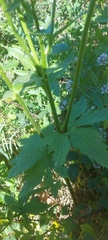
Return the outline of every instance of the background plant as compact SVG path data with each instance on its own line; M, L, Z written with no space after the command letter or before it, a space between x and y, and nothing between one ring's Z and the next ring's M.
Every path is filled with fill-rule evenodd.
M96 10L89 28L89 23L91 19L95 2L91 1L88 12L80 12L82 7L87 10L88 4L85 6L77 1L68 4L64 1L63 16L59 3L55 1L49 5L52 6L52 18L50 11L48 12L47 3L41 3L33 1L29 2L22 1L18 3L15 0L14 3L2 1L2 6L7 20L15 37L10 44L6 48L2 53L1 74L2 78L10 89L10 91L6 91L8 87L4 84L1 93L5 92L1 101L2 110L7 104L3 102L9 102L10 110L10 123L14 122L17 129L21 125L22 132L18 131L19 137L27 133L26 137L24 137L19 155L12 162L13 166L9 173L10 178L19 176L20 183L17 190L15 187L15 194L8 192L8 188L4 190L5 203L2 207L2 218L5 211L6 216L6 227L8 226L8 231L13 231L14 239L27 237L31 239L31 236L41 239L46 235L50 234L50 239L66 238L75 239L84 239L89 236L94 235L91 225L79 224L73 219L77 219L80 212L86 205L78 204L70 182L82 185L82 179L87 170L94 172L95 178L88 179L88 189L96 189L103 197L97 205L89 204L91 208L97 211L99 204L106 209L107 177L107 151L106 151L108 118L107 98L107 52L105 51L107 42L106 29L106 12L104 4L100 6L101 1L96 4L95 9ZM74 210L73 216L60 220L56 215L57 207L55 204L49 205L41 199L40 201L37 194L46 190L51 192L56 200L58 191L66 183L76 206ZM2 136L2 153L9 161L9 156L3 148L3 144L7 146L7 151L11 145L7 140L7 135ZM4 118L3 114L7 114L6 106L1 119L1 132L4 134L4 129L7 124L6 119L4 125ZM61 216L65 214L69 215L69 209L64 207L61 212ZM40 7L45 9L44 14L48 14L46 18L40 14ZM17 227L17 231L14 232L14 219L18 222ZM38 215L40 216L33 219L33 223L29 214ZM84 51L87 32L88 36L85 52ZM30 121L30 126L25 116L23 110ZM38 231L39 222L42 233ZM4 162L2 166L4 178ZM65 183L61 181L61 177L65 179ZM102 182L105 184L104 192ZM10 133L5 129L6 134ZM99 171L96 169L99 165ZM4 201L4 197L2 197L2 202ZM33 232L35 227L36 233ZM92 210L88 213L92 214ZM23 236L21 233L23 228ZM8 11L5 11L7 6ZM36 132L39 134L32 134Z

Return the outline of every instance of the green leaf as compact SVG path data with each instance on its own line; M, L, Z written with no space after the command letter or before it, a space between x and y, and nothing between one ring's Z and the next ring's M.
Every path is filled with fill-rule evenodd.
M52 54L57 54L62 53L67 51L71 51L71 47L65 43L59 43L61 44L57 44L52 47Z
M49 82L53 81L57 79L57 77L61 77L60 76L66 69L69 65L71 62L72 64L72 61L74 57L74 53L72 51L71 53L64 61L60 63L56 63L50 66L46 71L46 72L48 75L48 80Z
M3 70L10 70L18 66L19 63L20 62L14 59L12 60L5 65L3 66Z
M87 102L84 96L82 96L78 102L73 106L70 116L68 126L72 125L72 123L86 111L87 107Z
M21 0L17 1L18 0L14 0L14 2L10 2L9 5L8 9L6 10L9 11L10 11L10 12L18 8L21 3Z
M100 24L107 24L108 22L108 11L102 10L101 13L101 15L96 18L96 21Z
M3 98L2 99L8 103L14 100L15 98L14 93L11 91L7 91L3 94Z
M54 95L59 96L60 94L60 87L58 82L57 81L53 81L49 83L51 91Z
M75 128L70 131L69 132L70 139L71 145L71 147L74 147L75 149L79 149L83 154L88 156L92 161L94 160L98 163L102 165L104 167L108 167L108 153L106 149L108 147L101 141L104 140L100 137L100 133L95 129L91 128L81 128L75 129Z
M87 102L84 96L82 96L78 102L73 106L72 111L70 115L68 126L68 128L71 126L77 127L87 125L91 125L95 123L100 123L98 122L103 121L107 119L108 117L108 107L105 108L100 110L101 109L99 109L92 111L91 109L87 111Z
M66 157L70 147L70 142L67 134L54 133L50 135L47 138L48 145L49 147L49 151L52 152L53 152L53 159L55 166L62 165L63 165L66 160Z
M108 117L108 107L105 108L101 110L99 109L92 111L93 110L89 110L86 112L80 117L75 121L74 126L77 127L87 125L91 125L95 123L100 123L98 122L103 121L107 119Z
M82 236L82 240L97 240L97 238L96 238L90 233L86 233L88 232L84 233L83 238Z
M76 151L70 150L67 155L67 161L78 160L79 159L79 155L78 151Z
M60 176L63 178L67 178L68 177L67 168L64 166L57 166L55 169L55 170L58 174Z
M46 137L54 132L54 126L51 124L42 129L42 134L43 132L44 137Z
M45 143L43 145L43 139L41 139L39 135L35 134L32 136L31 136L27 139L22 139L21 142L22 144L21 151L18 156L15 157L14 160L11 161L11 164L15 164L14 165L10 171L9 174L9 178L15 177L15 176L32 167L37 161L45 156L47 152L46 148Z
M34 197L31 201L23 206L23 212L26 213L37 215L36 214L38 215L43 212L47 210L49 206L45 203L39 201L38 197Z
M108 119L106 119L106 121L104 123L104 129L106 130L108 127Z
M20 193L20 199L23 195L24 196L30 193L31 190L39 184L40 184L43 176L45 172L45 171L51 163L51 155L45 155L47 156L43 155L45 156L40 160L31 168L27 171L26 172L24 178L25 183Z
M32 72L26 75L22 76L21 76L15 79L12 85L13 87L13 91L17 92L18 93L22 90L28 86L30 86L35 85L33 86L38 87L42 86L42 77L38 77L34 72Z
M5 201L8 206L14 211L18 213L22 212L21 211L21 207L20 204L16 201L14 197L7 195L5 195Z
M35 68L32 63L29 57L26 55L25 54L22 50L23 49L17 48L19 47L14 45L11 49L11 47L8 47L9 54L20 61L27 71L28 69L34 71L35 71Z
M90 69L91 78L93 82L96 87L98 86L98 79L94 72L91 70Z
M10 221L12 221L13 217L13 213L12 209L9 209L7 215L7 219Z
M55 199L56 197L57 199L58 191L61 187L61 185L60 181L57 182L51 185L51 192Z
M80 169L79 164L72 164L69 166L68 173L69 177L71 181L71 182L75 183L77 179L79 172Z

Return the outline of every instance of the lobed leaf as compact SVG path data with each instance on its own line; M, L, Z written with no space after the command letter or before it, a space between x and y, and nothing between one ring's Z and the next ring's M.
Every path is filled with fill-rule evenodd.
M68 173L69 177L71 181L71 182L75 183L75 182L77 179L79 172L80 169L79 164L78 164L74 163L76 164L72 164L69 166Z
M19 46L15 46L11 47L8 47L8 51L10 55L14 57L14 58L19 60L25 68L26 70L30 69L29 70L35 71L35 68L32 63L29 57L19 48L17 47Z
M70 116L69 120L68 127L72 125L75 120L79 117L86 111L87 107L87 102L84 96L82 96L78 102L73 106Z
M103 121L107 119L108 117L108 107L105 108L101 110L99 109L92 111L93 110L89 110L86 112L75 121L74 126L77 127L87 125L91 125L95 123L100 123L98 122Z
M46 71L48 74L48 81L50 82L56 80L57 78L58 77L64 72L69 65L71 62L72 64L73 57L74 59L74 55L73 50L69 55L63 62L57 63L54 64L49 67Z
M108 167L108 153L106 149L107 147L103 142L99 132L97 132L97 130L90 127L90 128L75 128L70 131L69 132L71 147L74 147L75 149L79 149L83 154L89 156L87 157L93 161L95 161L104 167Z
M23 89L27 87L28 86L30 86L35 85L33 86L38 87L42 86L42 77L39 77L33 72L30 73L23 76L21 76L15 79L12 85L13 86L13 90L18 93Z
M40 184L45 171L51 163L51 156L47 154L41 159L42 160L37 161L35 165L27 171L26 172L24 178L25 184L24 184L22 189L20 193L20 199L23 196L25 196L35 187L39 184Z
M47 210L49 206L48 205L48 204L41 202L40 201L38 198L39 197L33 197L35 198L31 198L33 199L28 203L23 206L23 212L26 213L37 215L36 214L38 215L43 212Z
M9 178L15 177L15 176L32 167L39 159L44 158L45 155L47 151L46 148L45 141L43 144L43 139L41 139L39 135L35 134L34 135L27 139L23 139L21 140L22 144L21 151L18 156L15 157L14 160L11 161L11 164L14 165L10 171L9 174Z
M70 142L67 134L54 133L50 135L47 138L48 145L49 147L49 151L53 153L53 159L55 166L62 165L63 165L66 160L66 157L70 147Z
M73 106L72 111L70 115L68 126L68 130L71 126L77 127L87 125L93 125L95 123L99 123L101 121L105 121L108 117L108 107L105 108L100 110L101 109L99 109L92 111L91 109L87 111L87 101L83 95L78 102Z

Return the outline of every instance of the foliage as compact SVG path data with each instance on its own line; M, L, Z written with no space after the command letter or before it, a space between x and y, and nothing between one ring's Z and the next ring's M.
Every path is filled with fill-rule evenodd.
M1 111L0 120L1 145L0 150L1 191L0 204L1 213L0 220L1 231L0 235L1 239L68 239L75 240L98 239L98 234L97 229L93 227L94 220L92 220L93 216L102 210L108 211L107 203L108 181L108 109L108 84L107 80L108 62L108 52L105 47L108 46L108 40L106 24L108 20L107 15L107 4L102 1L72 1L55 1L57 0L37 1L33 0L29 1L9 1L1 0L1 24L0 29L2 42L0 46L2 59L0 66L1 82L2 86L0 92L1 99L0 102ZM60 193L61 189L68 189L68 196L70 203L61 205L60 200ZM78 199L78 190L83 191L84 186L86 186L86 191L92 193L87 195L87 201L85 198ZM102 219L100 215L98 220L103 230ZM107 227L107 220L104 218L104 226ZM96 196L93 202L93 190Z

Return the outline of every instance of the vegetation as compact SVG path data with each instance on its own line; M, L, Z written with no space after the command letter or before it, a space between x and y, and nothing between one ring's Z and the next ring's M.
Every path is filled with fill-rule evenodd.
M107 26L108 20L108 6L106 1L98 0L83 1L81 0L49 0L45 1L31 0L26 1L24 0L1 0L0 15L0 32L1 37L0 50L1 54L0 73L1 77L0 82L0 167L0 240L34 240L59 239L86 240L107 239L108 231L108 113L108 30Z

